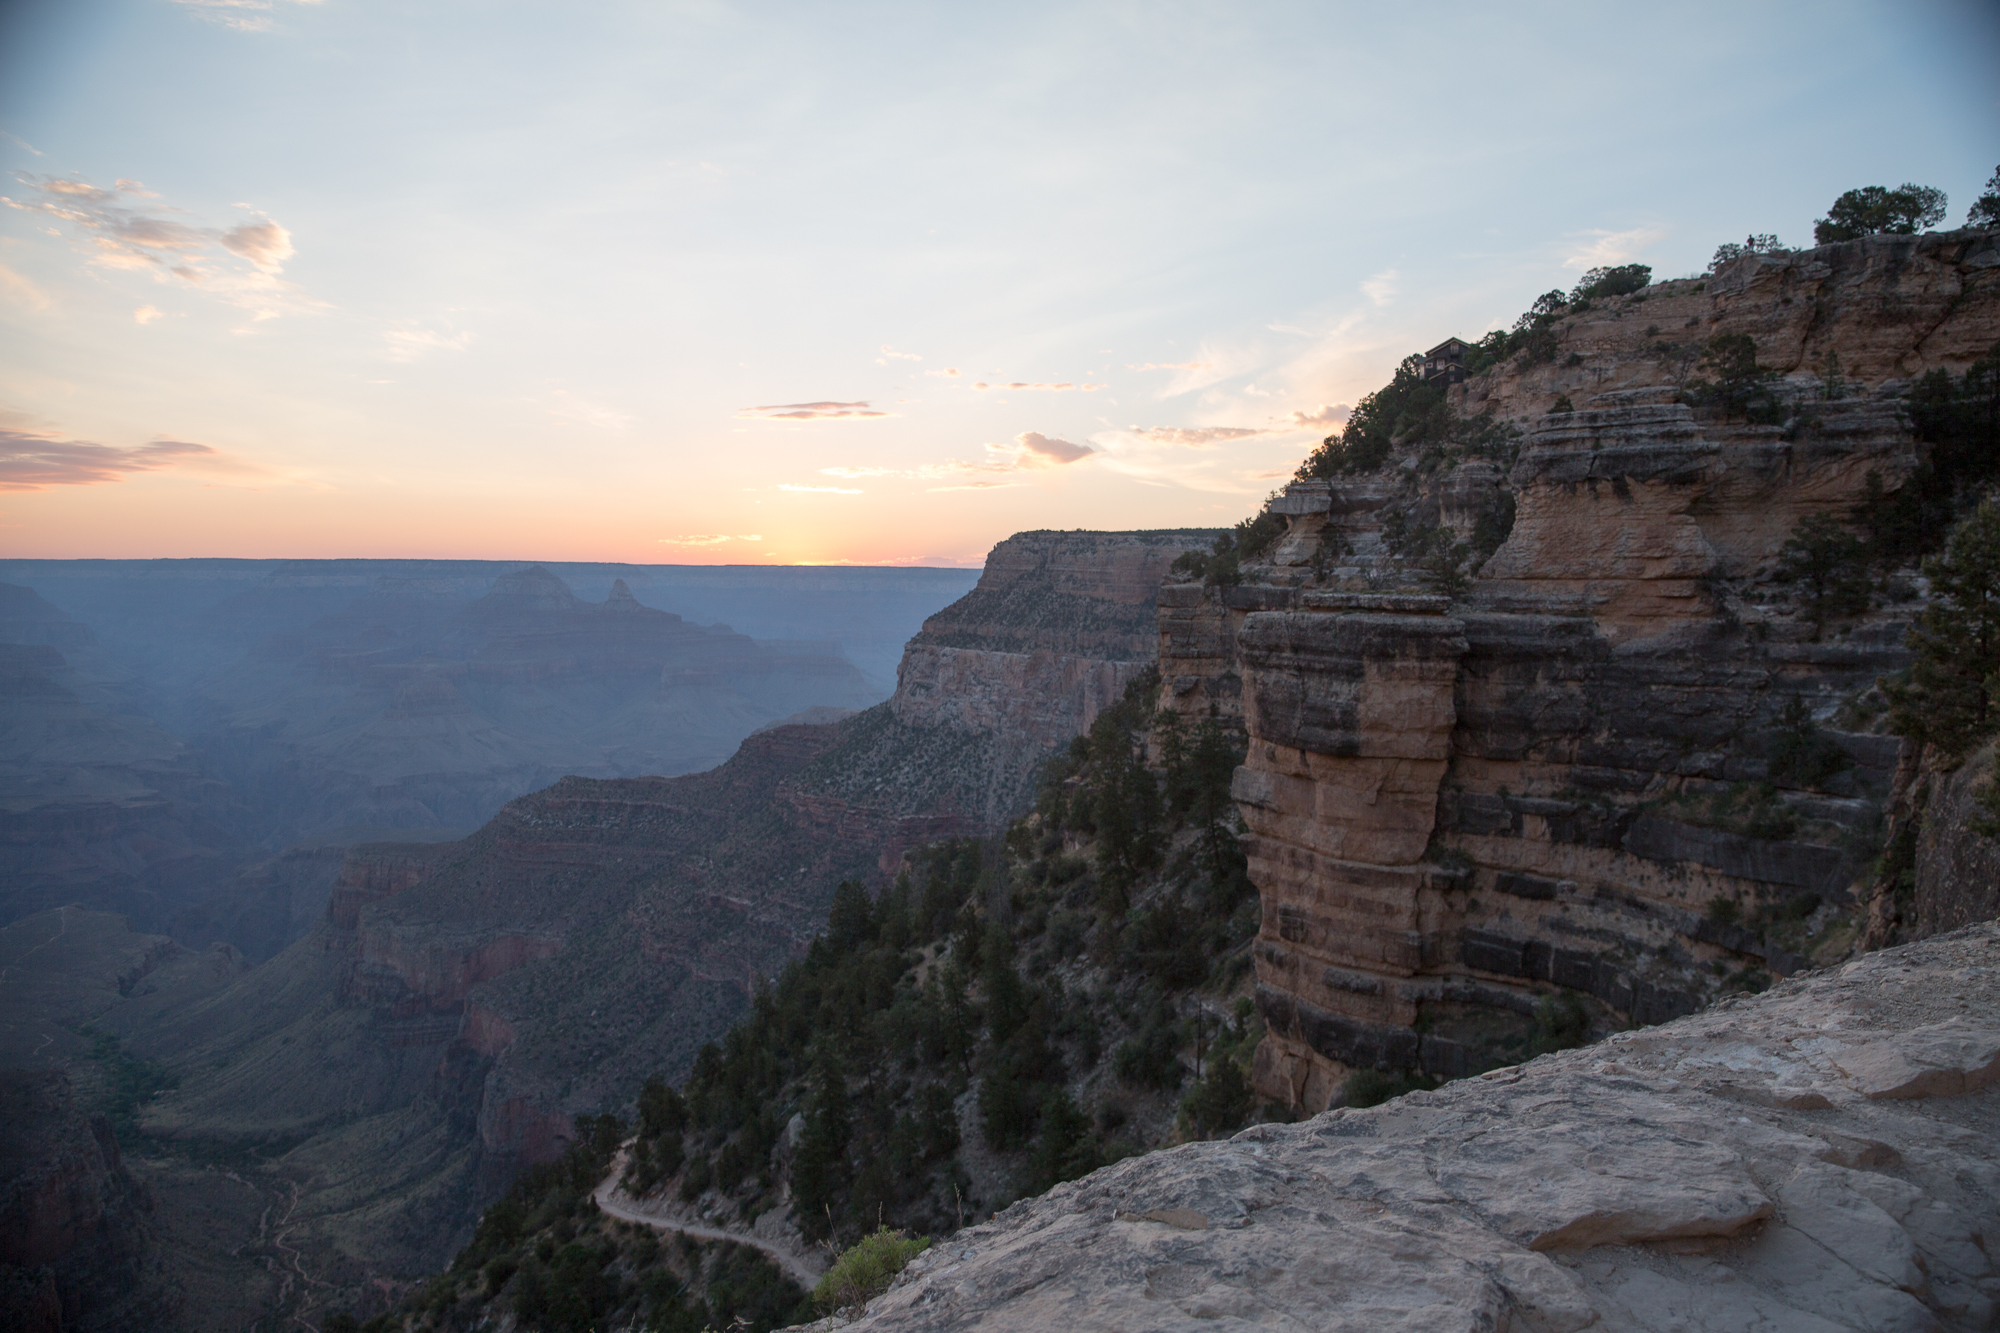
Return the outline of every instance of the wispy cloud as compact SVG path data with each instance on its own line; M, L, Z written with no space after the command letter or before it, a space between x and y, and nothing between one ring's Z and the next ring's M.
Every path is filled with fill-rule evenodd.
M1595 231L1581 233L1574 243L1580 246L1563 259L1563 267L1581 271L1596 267L1617 265L1633 259L1655 241L1666 235L1665 228L1649 227L1619 232Z
M872 409L868 401L845 402L825 400L820 401L750 407L739 410L735 415L740 419L775 420L820 420L888 417L890 413Z
M1021 470L1059 467L1091 458L1099 452L1094 446L1030 431L1019 434L1009 443L983 445L985 458L977 460L958 459L905 469L876 466L831 466L820 469L822 474L843 479L886 477L957 483L930 490L983 489L1015 483L992 480ZM781 486L784 490L840 489Z
M0 293L4 293L11 303L35 310L47 310L52 304L51 298L40 287L27 277L4 265L0 265Z
M162 439L126 449L79 440L58 438L48 433L0 428L0 491L29 491L61 486L88 485L119 481L131 473L155 470L199 459L219 460L221 456L206 444Z
M432 352L464 350L472 336L466 332L447 333L405 322L385 331L382 336L387 346L386 357L392 361L406 363L414 361Z
M201 17L238 31L255 32L271 31L275 25L272 11L276 8L275 0L173 0ZM316 4L320 0L293 0L293 3Z
M1023 485L1019 482L980 480L950 485L938 486L926 488L928 493L936 493L1011 488Z
M735 540L754 542L762 542L763 536L755 534L740 535L720 534L684 534L676 537L659 539L659 544L698 548L713 547Z
M1215 368L1211 362L1190 361L1174 363L1149 363L1128 364L1126 369L1136 371L1197 371Z
M878 359L878 364L886 364L890 360L898 360L918 362L923 360L922 355L897 351L891 345L885 344L880 348L881 355Z
M0 138L4 138L30 154L37 157L43 156L41 150L36 149L18 136L6 131L0 131Z
M1360 289L1373 305L1380 307L1386 306L1393 300L1399 289L1399 272L1392 268L1367 278L1360 285Z
M1094 392L1107 387L1100 384L1078 384L1067 382L1047 383L1014 381L1016 382L997 383L975 382L972 387L976 390L1004 390L1064 392L1071 391Z
M159 320L164 314L155 306L149 304L137 308L134 312L134 321L142 326Z
M791 484L779 484L777 488L782 491L796 493L815 493L849 495L856 495L864 493L861 488L851 488L824 486L810 486Z
M109 190L75 177L23 174L16 177L31 192L22 198L0 196L0 204L20 211L37 212L68 225L97 267L148 273L161 282L176 276L223 302L251 311L256 320L327 309L326 303L305 296L296 285L280 279L284 263L296 254L290 231L269 217L225 229L201 226L169 215L186 213L170 206L141 203L159 197L136 180L121 178ZM229 256L246 262L248 269L229 263Z
M633 415L576 397L565 390L557 388L543 405L550 415L559 419L606 430L624 430L633 424L636 419Z
M1197 448L1211 447L1217 444L1267 433L1263 428L1217 426L1211 427L1156 427L1144 428L1135 426L1130 428L1130 433L1142 439Z

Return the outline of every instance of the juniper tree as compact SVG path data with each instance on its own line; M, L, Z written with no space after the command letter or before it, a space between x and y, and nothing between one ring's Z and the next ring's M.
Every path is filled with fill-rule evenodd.
M1994 706L2000 671L2000 504L1988 500L1954 528L1943 551L1923 561L1923 571L1930 584L1931 600L1910 632L1909 645L1916 656L1904 680L1886 682L1893 704L1892 725L1899 734L1936 745L1947 754L1961 755L1993 730L2000 717Z

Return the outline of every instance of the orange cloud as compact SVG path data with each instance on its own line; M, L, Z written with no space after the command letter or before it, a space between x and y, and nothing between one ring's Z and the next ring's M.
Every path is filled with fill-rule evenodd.
M1352 408L1343 404L1323 404L1316 407L1310 412L1295 410L1290 413L1288 419L1291 426L1298 428L1327 428L1343 424L1348 420Z
M149 471L199 459L221 460L217 451L202 444L162 439L131 448L121 448L84 441L56 439L41 433L0 428L0 491L29 491L69 485L88 485L119 481L132 472Z
M1160 370L1189 371L1214 368L1213 363L1201 362L1186 362L1184 363L1151 363L1127 364L1127 369L1137 371L1156 371Z
M872 409L869 402L814 401L810 402L744 408L734 415L740 419L781 420L805 420L871 418L887 417L892 414Z

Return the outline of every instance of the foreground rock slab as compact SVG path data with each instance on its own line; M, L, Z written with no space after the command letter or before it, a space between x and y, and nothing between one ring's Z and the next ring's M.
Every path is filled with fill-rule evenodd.
M1347 1110L1131 1159L1016 1206L924 1253L852 1326L864 1330L1146 1329L1485 1330L1905 1330L1994 1328L2000 1303L2000 923L1988 923L1790 980L1766 994L1364 1110Z

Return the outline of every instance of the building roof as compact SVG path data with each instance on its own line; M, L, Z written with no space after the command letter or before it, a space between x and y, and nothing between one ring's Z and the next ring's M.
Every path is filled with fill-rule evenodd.
M1455 347L1469 350L1472 345L1453 335L1425 353L1425 357L1434 357L1451 350Z

